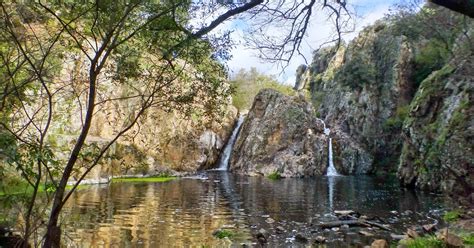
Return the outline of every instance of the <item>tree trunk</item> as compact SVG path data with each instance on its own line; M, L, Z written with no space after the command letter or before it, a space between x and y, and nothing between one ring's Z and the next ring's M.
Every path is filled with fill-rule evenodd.
M66 186L74 167L89 131L93 116L95 103L96 89L97 72L93 70L96 64L94 60L92 63L90 72L88 104L87 111L83 127L62 175L61 180L56 190L47 229L45 240L43 247L48 248L55 247L53 248L60 247L61 230L58 224L59 216L64 203L63 200Z

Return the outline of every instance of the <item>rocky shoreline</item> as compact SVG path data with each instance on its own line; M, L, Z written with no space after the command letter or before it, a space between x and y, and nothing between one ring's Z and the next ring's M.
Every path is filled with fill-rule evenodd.
M286 236L286 244L292 247L362 247L381 248L396 247L400 248L411 247L421 247L414 244L427 241L433 243L421 243L426 244L436 244L440 247L472 247L472 242L474 230L474 209L462 209L462 213L456 221L445 221L439 214L436 218L427 216L418 220L416 224L412 223L405 231L401 231L402 227L397 226L416 215L412 210L399 213L393 210L391 218L385 220L375 216L363 215L351 210L336 210L330 214L321 215L317 214L306 223L297 223L277 222L268 215L259 216L256 218L264 218L267 225L263 227L257 226L252 226L254 238L251 244L244 243L238 244L242 247L254 246L261 247L271 247L278 243L278 238ZM214 237L223 239L223 243L232 246L237 245L228 237L220 237L220 233L226 233L225 229L218 229L213 232Z

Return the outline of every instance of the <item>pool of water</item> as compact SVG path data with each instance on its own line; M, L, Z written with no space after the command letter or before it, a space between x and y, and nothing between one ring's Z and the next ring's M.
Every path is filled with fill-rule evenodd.
M389 225L393 233L401 233L411 225L425 221L434 221L447 203L444 198L418 192L400 189L396 180L363 176L351 176L272 180L266 178L240 176L225 172L209 172L196 177L179 179L164 183L115 183L103 186L96 186L76 192L65 207L62 222L66 234L62 240L72 247L212 247L222 245L226 242L215 238L211 234L218 229L227 229L233 233L232 241L236 244L255 244L254 233L262 227L270 233L269 246L300 246L293 237L299 232L310 239L317 235L323 235L335 244L341 241L350 246L354 242L360 242L360 238L348 237L358 230L341 232L332 230L319 230L317 225L320 221L331 220L333 210L353 210L370 217L376 217L378 221ZM274 231L277 226L282 227L284 231L278 234Z

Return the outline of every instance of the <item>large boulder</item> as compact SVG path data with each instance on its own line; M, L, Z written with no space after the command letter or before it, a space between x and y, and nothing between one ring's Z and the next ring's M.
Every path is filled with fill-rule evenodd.
M249 175L266 175L277 173L284 177L298 177L320 175L324 174L327 166L328 138L323 134L323 122L315 117L312 106L302 97L291 97L270 89L264 89L258 93L244 123L234 146L231 158L230 170L239 173Z

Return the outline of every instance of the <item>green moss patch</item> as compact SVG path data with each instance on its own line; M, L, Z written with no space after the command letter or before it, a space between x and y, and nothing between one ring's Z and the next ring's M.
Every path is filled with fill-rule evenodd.
M228 230L218 230L213 233L213 234L216 238L221 239L228 237L226 238L231 238L235 235L234 234L232 231Z
M462 234L460 235L463 240L464 244L471 246L474 246L474 234L472 233L468 233L470 234Z
M34 192L34 188L29 184L25 181L18 178L12 178L14 177L6 179L4 182L0 182L0 196L13 195L23 194L28 195L33 193ZM43 192L47 190L51 190L52 186L45 186L44 184L40 184L38 188L38 192Z
M404 242L404 245L409 248L424 248L428 247L433 248L441 248L445 247L444 242L438 239L434 236L426 236L424 237L419 237L415 239Z
M458 220L461 214L459 210L452 210L454 211L449 211L444 214L443 219L447 222L453 222Z
M33 194L34 190L32 186L25 182L20 182L22 183L12 184L14 185L3 186L0 190L0 197L2 196L13 195L29 195ZM57 189L56 188L53 184L48 185L40 184L37 191L39 193L49 192L53 192ZM75 188L77 190L89 188L92 184L82 184ZM73 185L67 185L65 190L71 190L73 187Z
M276 171L272 173L267 176L267 178L271 179L272 180L277 180L281 179L281 176L279 172Z
M132 182L137 183L141 182L154 183L158 183L167 182L176 179L176 177L168 176L158 176L154 177L130 177L118 178L114 178L112 179L112 183L125 182Z

